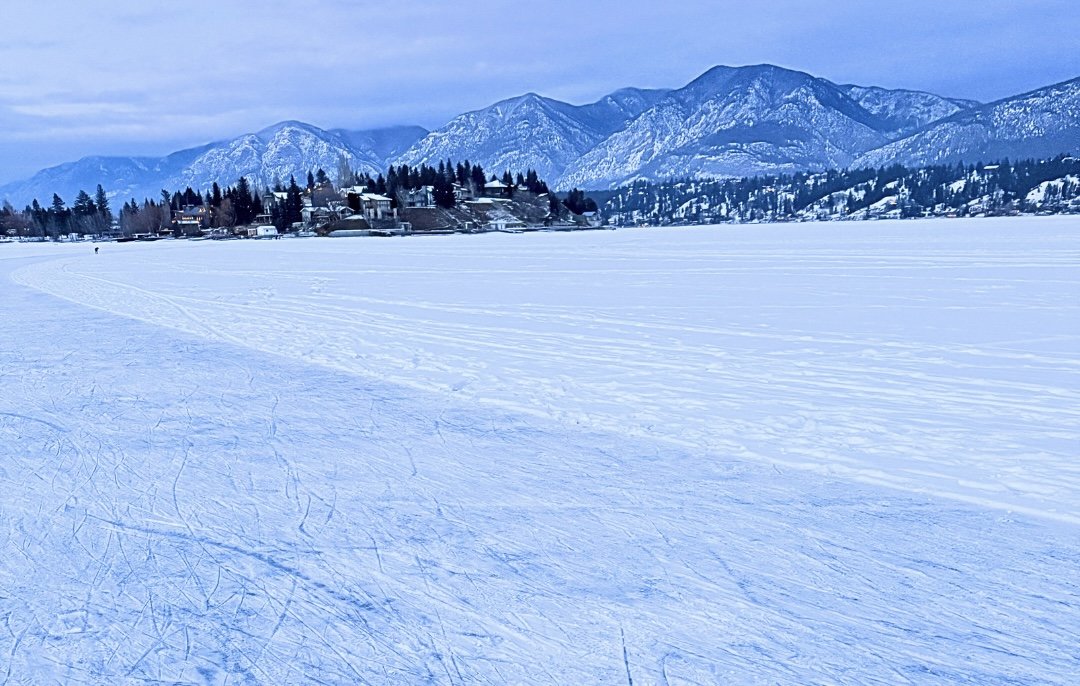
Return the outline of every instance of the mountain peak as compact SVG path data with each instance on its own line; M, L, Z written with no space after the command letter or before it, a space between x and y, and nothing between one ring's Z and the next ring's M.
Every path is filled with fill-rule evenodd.
M334 171L343 156L358 171L379 174L390 164L436 164L447 159L470 160L494 171L534 169L555 188L602 188L637 179L748 176L898 162L915 166L947 160L977 161L999 158L1052 157L1059 153L1080 151L1080 77L987 105L911 90L836 84L803 72L769 64L741 66L715 65L682 88L672 90L623 88L585 105L575 105L529 92L459 116L434 132L417 127L392 127L369 131L325 130L297 120L281 121L260 131L155 158L92 157L41 171L34 178L0 187L0 197L20 203L58 193L64 198L101 183L112 195L156 197L161 189L233 184L241 174L260 185L320 167Z
M0 188L0 197L19 203L51 197L54 192L65 198L72 197L80 190L93 190L100 182L111 195L127 198L157 197L162 189L209 189L213 183L225 186L234 184L241 175L257 186L266 186L294 175L299 178L318 168L333 172L341 158L348 159L353 169L375 175L384 172L391 156L399 153L428 132L420 127L396 127L371 131L327 131L303 122L288 119L258 131L174 153L161 158L139 157L90 157L41 171L29 180L8 184Z
M258 131L255 135L263 139L267 139L277 135L283 131L294 130L298 130L318 136L327 134L327 132L317 127L307 123L295 120L286 120L277 123Z
M524 108L526 109L539 107L543 108L562 103L540 95L534 92L529 92L524 94L502 100L478 112L494 112L511 114L519 108Z
M799 80L816 80L809 74L771 64L756 64L740 66L717 65L709 69L691 82L686 88L690 88L696 84L714 84L721 81L737 79L743 82L757 78L766 77L776 79Z
M846 167L860 153L889 141L887 123L856 103L837 85L809 74L765 64L741 67L715 66L681 89L670 92L571 166L557 183L557 187L609 188L636 178L707 177L737 177Z

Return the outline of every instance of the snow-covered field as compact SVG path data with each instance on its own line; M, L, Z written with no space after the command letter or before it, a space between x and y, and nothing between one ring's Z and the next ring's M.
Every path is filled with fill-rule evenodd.
M0 673L8 683L444 683L663 684L1072 683L1080 667L1080 220L1047 218L704 228L435 238L107 244L97 256L89 245L0 245Z

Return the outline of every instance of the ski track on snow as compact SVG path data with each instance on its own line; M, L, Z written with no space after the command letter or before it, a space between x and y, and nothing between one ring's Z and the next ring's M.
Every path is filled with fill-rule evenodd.
M200 335L421 389L583 427L669 441L688 448L728 454L1080 523L1080 463L1075 459L1080 438L1080 242L1070 220L1040 222L1005 220L979 223L884 223L851 227L645 231L570 235L456 237L449 240L196 244L117 250L97 261L80 258L38 263L17 273L15 280L87 305Z
M0 246L0 279L10 284L0 303L0 644L0 684L80 683L791 684L1068 684L1080 670L1080 538L1077 534L1077 269L1080 235L1068 221L724 229L383 241L108 246L96 257L84 246Z

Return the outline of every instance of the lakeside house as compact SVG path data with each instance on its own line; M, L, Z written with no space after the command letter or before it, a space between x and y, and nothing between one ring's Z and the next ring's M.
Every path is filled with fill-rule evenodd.
M201 235L204 229L209 228L210 224L210 212L208 207L203 205L186 205L183 209L174 211L172 223L174 229L180 235L189 237Z
M341 189L340 194L349 209L364 216L369 221L379 221L396 219L396 214L392 208L392 199L386 196L369 192L365 186L355 186Z
M484 189L484 196L491 198L511 199L513 192L513 187L498 180L494 180L485 184Z
M416 189L405 191L404 203L406 208L430 208L436 206L434 192L434 186L427 185Z

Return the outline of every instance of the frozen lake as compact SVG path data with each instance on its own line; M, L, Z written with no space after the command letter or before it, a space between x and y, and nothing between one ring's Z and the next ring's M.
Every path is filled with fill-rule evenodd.
M1080 227L1074 218L631 230L587 233L103 245L0 245L0 485L0 671L10 683L309 683L1063 683L1080 667Z
M848 224L428 238L424 239L137 244L111 246L94 258L84 246L74 258L39 263L16 274L17 281L83 304L201 336L445 395L460 403L480 403L578 426L665 441L714 454L744 457L1080 522L1080 220L1045 220Z

